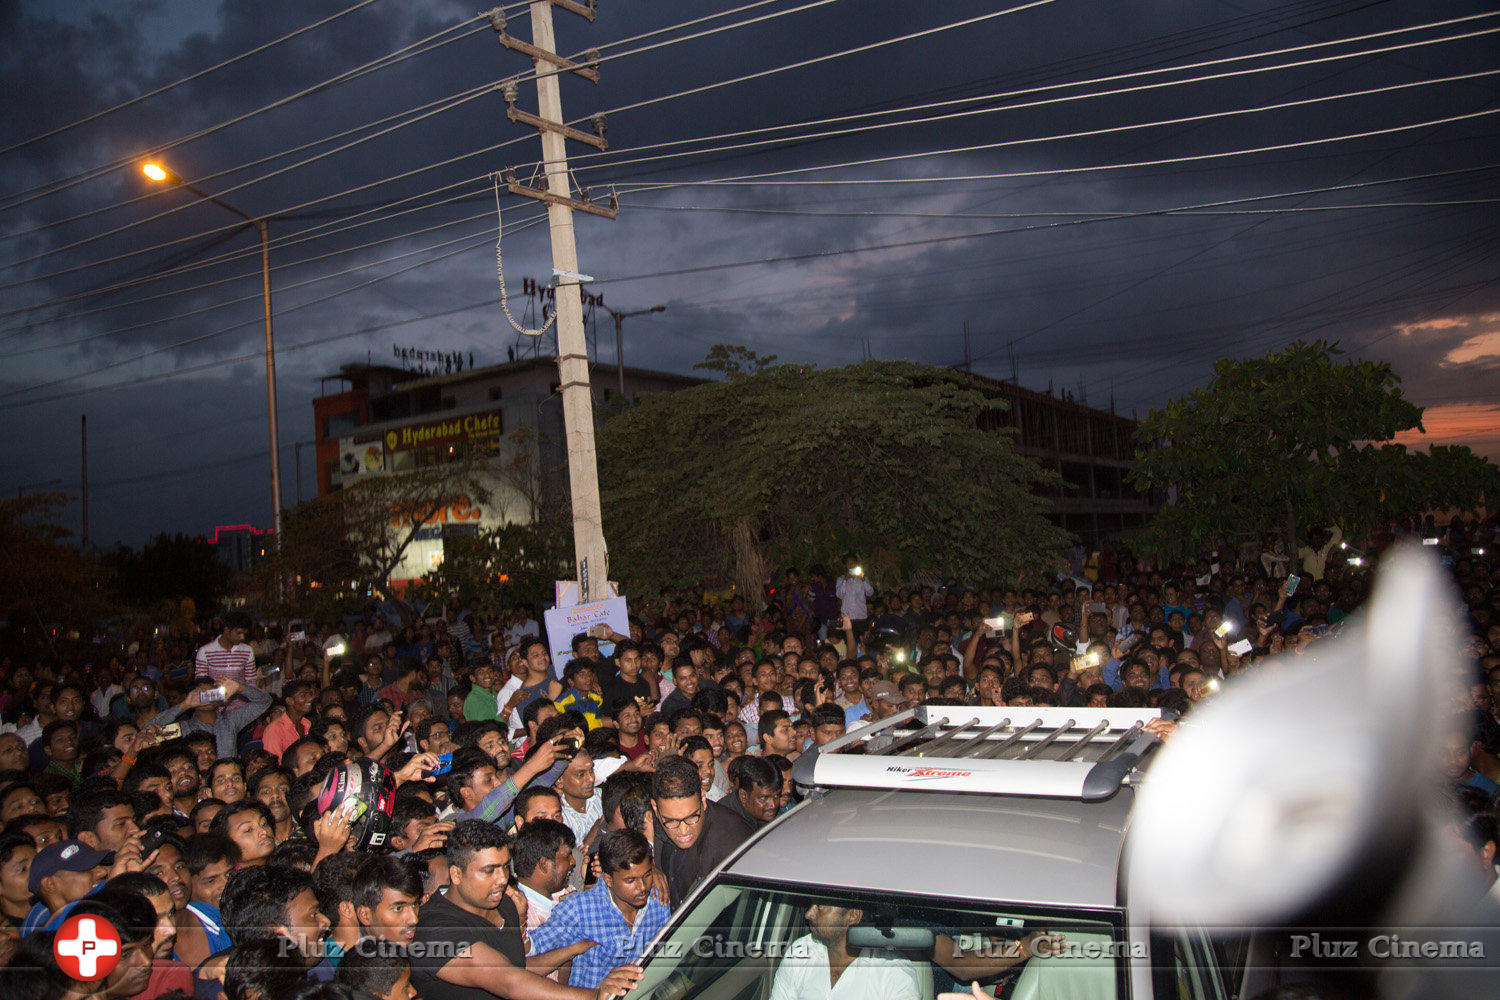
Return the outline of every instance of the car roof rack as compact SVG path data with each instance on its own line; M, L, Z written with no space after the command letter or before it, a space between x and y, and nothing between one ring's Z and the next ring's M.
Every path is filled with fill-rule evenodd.
M1160 741L1144 728L1148 721L1165 717L1160 710L1028 707L917 706L887 719L862 726L820 748L807 750L794 764L793 779L803 788L834 787L1024 795L1099 801L1112 797Z

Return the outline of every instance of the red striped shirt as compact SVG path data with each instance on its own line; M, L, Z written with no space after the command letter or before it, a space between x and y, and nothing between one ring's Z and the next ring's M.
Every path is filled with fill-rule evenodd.
M233 680L245 686L255 686L257 672L252 648L248 644L240 643L227 650L215 639L198 649L195 659L195 678L209 677L216 681Z

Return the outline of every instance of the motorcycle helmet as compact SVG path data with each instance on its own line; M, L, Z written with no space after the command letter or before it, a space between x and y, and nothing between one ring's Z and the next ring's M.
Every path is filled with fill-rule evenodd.
M312 825L321 816L336 809L346 809L354 818L351 828L350 846L356 850L378 849L386 844L394 808L395 780L389 768L369 758L360 757L348 760L334 768L324 780L315 797L302 814L302 822L311 839Z
M1048 634L1050 641L1054 648L1072 654L1076 651L1077 641L1077 630L1059 623L1051 627Z

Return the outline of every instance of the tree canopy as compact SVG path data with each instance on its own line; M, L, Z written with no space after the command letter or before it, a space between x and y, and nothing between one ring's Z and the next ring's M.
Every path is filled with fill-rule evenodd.
M287 510L283 516L283 531L279 551L256 566L250 583L261 592L266 607L285 612L312 610L313 615L331 614L361 604L370 592L385 596L391 576L418 535L442 509L462 496L477 504L489 500L490 492L480 473L490 464L482 455L402 472L361 476L343 489Z
M1301 531L1314 526L1335 524L1357 536L1392 518L1445 507L1471 509L1500 495L1500 468L1463 446L1445 446L1417 452L1389 442L1402 432L1421 428L1422 409L1403 398L1399 378L1388 363L1344 359L1336 343L1300 341L1262 358L1219 360L1211 384L1150 413L1137 429L1137 467L1132 477L1139 487L1174 492L1140 539L1146 549L1171 557L1202 550L1221 538L1234 542L1277 533L1294 547Z
M105 555L105 564L113 573L113 594L118 603L135 608L149 608L167 602L178 602L184 598L191 600L196 608L208 611L217 607L222 600L231 576L230 570L218 560L213 546L204 538L179 534L160 534L139 549L121 547Z
M96 560L78 547L72 531L61 524L58 515L71 499L58 493L34 493L15 498L0 498L0 618L8 628L7 647L34 649L41 643L51 644L55 625L82 628L109 611L105 576Z
M867 567L899 575L921 567L971 579L996 580L1052 566L1068 535L1048 521L1037 488L1056 484L1052 474L1014 451L1010 434L994 428L993 413L1007 405L970 376L950 370L903 362L871 362L823 371L808 366L742 367L727 380L646 398L604 425L598 438L601 489L613 577L634 594L715 577L758 589L778 566L838 561L842 552L856 551Z

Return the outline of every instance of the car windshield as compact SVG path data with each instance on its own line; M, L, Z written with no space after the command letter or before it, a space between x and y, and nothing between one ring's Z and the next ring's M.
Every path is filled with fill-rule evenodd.
M854 1000L931 1000L942 992L968 989L975 979L1003 1000L1111 1000L1124 995L1124 955L1117 914L1086 911L1068 912L1000 904L986 905L851 891L725 881L708 889L664 934L644 963L645 976L637 996L658 1000Z

